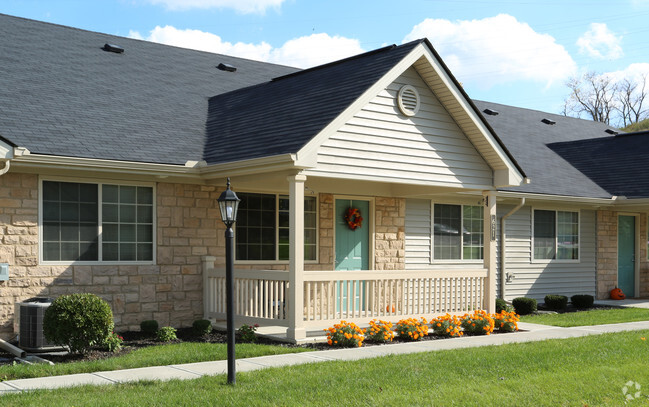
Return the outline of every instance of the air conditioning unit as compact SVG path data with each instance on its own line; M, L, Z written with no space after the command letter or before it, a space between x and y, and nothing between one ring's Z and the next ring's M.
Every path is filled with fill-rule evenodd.
M15 317L19 322L19 348L29 351L47 351L61 348L60 346L48 342L45 338L43 332L43 321L45 312L53 300L52 298L35 297L16 304L15 309Z

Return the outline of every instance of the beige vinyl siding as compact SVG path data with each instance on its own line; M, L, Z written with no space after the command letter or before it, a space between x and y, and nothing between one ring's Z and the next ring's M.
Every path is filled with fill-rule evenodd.
M507 294L505 299L510 300L517 297L526 296L542 301L546 294L556 294L565 295L569 297L575 294L586 294L595 295L596 285L596 211L576 208L569 209L558 208L562 210L578 211L580 224L579 247L579 261L562 261L558 260L542 261L533 261L532 256L532 206L525 206L506 220L506 271L515 275L514 279L506 285ZM498 205L498 218L507 213L513 207L508 205ZM500 291L500 264L497 283ZM552 210L551 206L542 208Z
M414 69L410 68L394 82L381 92L318 148L318 166L310 173L335 176L352 176L358 179L368 179L460 187L483 187L493 185L493 172ZM417 115L410 117L401 114L396 106L396 96L400 88L407 84L414 86L420 94L421 106Z
M406 219L405 223L406 237L405 250L406 248L406 257L405 259L406 269L418 269L431 263L431 204L430 200L420 199L406 199Z
M432 202L428 199L406 199L405 238L405 269L410 270L435 269L436 270L463 268L461 269L479 269L483 268L483 260L442 260L434 261L432 254L432 226L431 215ZM457 201L439 202L457 205L468 205L475 204L475 200L467 200L463 198Z

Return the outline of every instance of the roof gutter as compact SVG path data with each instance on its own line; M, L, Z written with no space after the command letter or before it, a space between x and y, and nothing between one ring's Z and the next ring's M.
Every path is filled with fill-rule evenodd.
M151 163L59 156L35 154L30 154L28 150L24 149L20 155L16 155L13 163L15 168L19 168L23 170L28 168L40 170L47 169L101 171L112 173L131 174L135 173L159 178L178 177L189 177L200 181L222 175L226 173L230 176L236 176L263 173L284 170L290 170L301 169L296 164L296 154L288 154L210 165L203 161L187 161L184 165Z
M497 196L505 198L520 198L524 197L528 199L548 201L552 201L555 202L560 201L574 203L579 203L597 206L605 206L612 205L617 203L618 197L604 198L581 197L575 196L568 196L534 193L530 193L510 191L506 191L498 190Z

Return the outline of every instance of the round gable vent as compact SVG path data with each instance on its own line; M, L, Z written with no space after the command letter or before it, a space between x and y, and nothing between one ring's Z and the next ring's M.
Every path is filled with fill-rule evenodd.
M398 106L400 110L404 115L409 116L414 116L418 111L420 107L420 100L419 95L417 91L413 86L409 85L405 85L399 89L397 98Z

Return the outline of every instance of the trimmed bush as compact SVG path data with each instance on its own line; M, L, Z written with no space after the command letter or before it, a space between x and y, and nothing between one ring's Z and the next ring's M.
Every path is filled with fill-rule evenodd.
M496 300L496 313L499 313L503 311L509 311L508 309L508 305L504 299L498 298Z
M155 320L145 320L140 323L140 326L141 332L149 336L155 336L159 328L159 323Z
M537 311L537 302L535 299L526 297L519 297L512 300L512 304L514 307L516 313L520 315L527 315L533 313Z
M212 329L211 321L203 319L199 319L201 320L195 320L192 325L193 330L195 334L200 335L205 335L211 333Z
M546 295L544 298L545 305L548 309L555 310L563 310L567 307L568 301L568 297L561 295Z
M571 297L571 302L574 307L581 309L585 309L590 308L593 306L594 302L594 297L591 295L584 294L580 295L575 295Z
M157 340L161 342L170 342L178 339L176 335L177 330L174 328L170 326L166 326L159 329L156 336Z
M93 294L71 294L61 296L54 300L44 314L43 327L43 332L47 340L56 344L68 346L71 352L84 354L94 346L103 345L113 332L114 324L112 310L107 302Z

